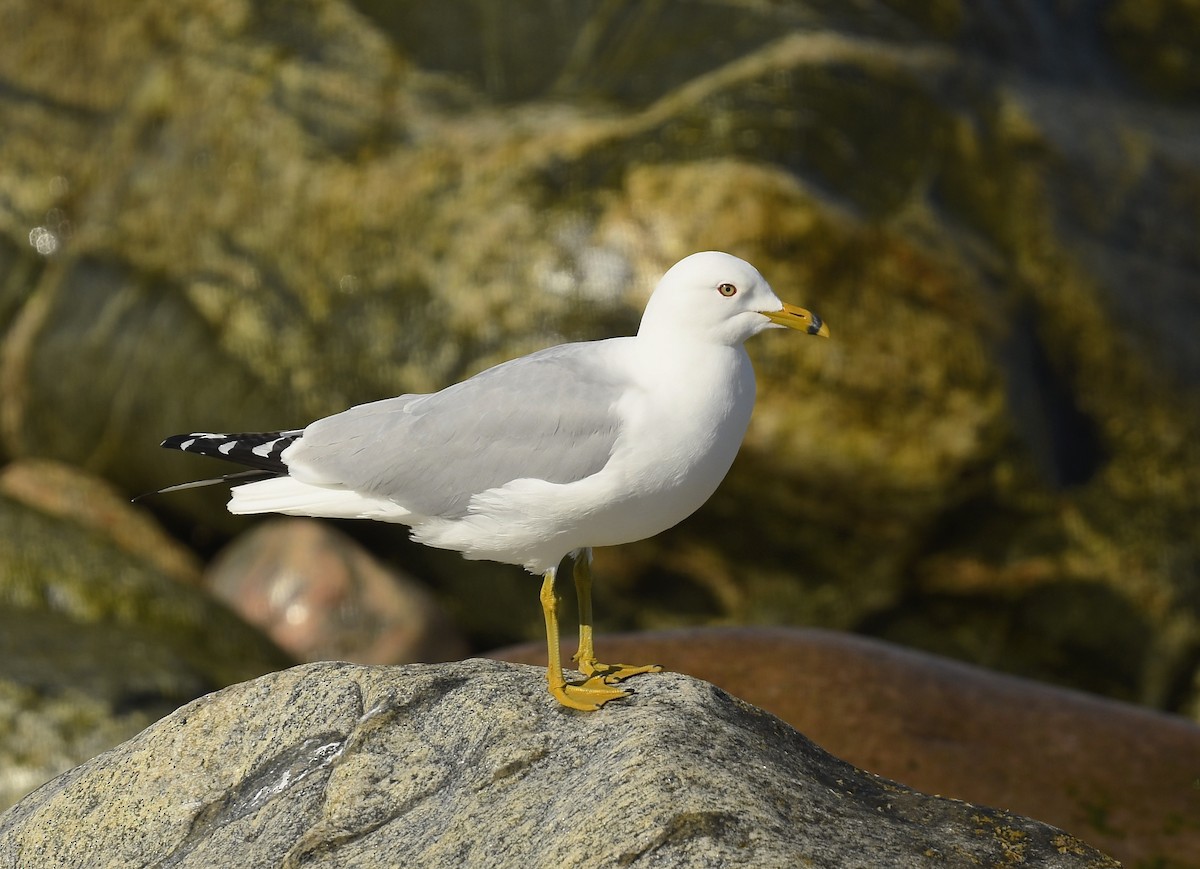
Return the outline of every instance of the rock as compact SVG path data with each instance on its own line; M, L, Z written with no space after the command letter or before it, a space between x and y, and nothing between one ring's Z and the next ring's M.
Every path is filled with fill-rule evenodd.
M413 579L386 567L330 523L287 517L259 524L222 551L206 571L204 584L216 598L262 630L297 661L339 660L373 664L452 661L466 655L467 645L432 596Z
M125 520L137 512L127 505L109 511L103 496L75 512L88 516L80 523L72 515L50 515L0 494L0 717L0 805L9 805L38 783L125 739L157 718L204 693L292 663L281 651L193 584L183 583L173 569L187 560L157 557L152 534L132 544L127 536L142 526ZM77 480L67 491L87 491Z
M122 745L49 783L0 817L0 866L94 866L99 854L116 865L213 866L419 866L574 867L630 865L707 867L744 866L886 866L1027 864L1042 867L1116 867L1118 863L1059 830L1009 813L925 795L856 769L826 753L777 719L696 680L670 673L640 680L634 698L597 714L574 714L559 707L545 694L543 670L474 659L449 665L378 668L326 663L306 665L226 689L188 705Z
M1200 121L1195 4L1175 0L973 3L583 3L531 0L508 15L480 15L478 0L428 2L184 0L174 3L5 0L0 29L23 37L0 57L0 329L0 448L10 456L55 458L98 472L133 494L208 472L213 465L153 449L158 437L183 430L294 427L358 401L441 387L490 363L552 343L631 331L651 280L682 254L715 246L754 260L784 296L817 307L835 333L821 348L771 335L752 348L762 378L756 418L733 474L702 512L668 534L608 556L614 597L598 610L626 630L708 622L813 624L851 629L1168 709L1195 708L1200 628L1192 581L1200 560L1200 402L1200 255ZM192 540L218 541L246 525L224 514L222 492L191 490L151 504ZM491 569L417 554L399 542L387 554L456 598ZM514 594L461 610L470 634L500 641L499 625L536 626L536 608Z
M598 637L597 650L602 660L651 661L707 681L775 715L849 763L923 791L999 807L1055 825L1106 851L1129 866L1200 866L1200 728L1184 719L1003 675L869 639L819 630L761 628L689 630ZM494 652L500 659L545 665L545 644L533 643ZM563 643L564 656L573 653L572 644Z
M108 482L61 463L47 460L32 459L13 462L0 469L0 493L50 516L59 517L100 533L118 547L182 582L197 584L200 577L200 562L193 552L172 539L144 510L136 509Z
M81 624L108 625L132 636L138 634L170 645L208 680L209 689L256 676L268 669L289 663L288 659L264 637L197 588L185 585L86 527L24 507L0 496L0 528L6 544L0 550L0 601L13 612L52 613Z
M170 647L147 638L137 627L122 629L115 626L82 624L52 613L10 609L0 605L0 808L5 808L52 777L120 743L179 706L213 689L214 682Z

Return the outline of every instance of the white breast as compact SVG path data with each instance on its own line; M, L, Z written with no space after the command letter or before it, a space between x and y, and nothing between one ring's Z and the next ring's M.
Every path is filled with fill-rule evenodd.
M613 463L621 475L637 481L627 494L628 504L645 500L658 516L653 534L675 524L703 504L723 479L737 453L749 423L755 396L755 383L751 364L743 346L684 345L648 346L639 371L643 372L642 389L631 394L622 412L624 424Z

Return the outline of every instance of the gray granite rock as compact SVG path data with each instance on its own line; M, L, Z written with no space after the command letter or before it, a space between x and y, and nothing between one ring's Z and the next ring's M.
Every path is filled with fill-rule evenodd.
M387 668L327 663L305 665L223 690L182 708L129 741L52 781L0 817L0 866L490 867L963 866L1113 867L1119 864L1059 830L1015 815L916 792L835 759L777 719L689 676L666 674L640 680L631 700L593 714L571 713L549 700L539 668L473 660L454 664Z

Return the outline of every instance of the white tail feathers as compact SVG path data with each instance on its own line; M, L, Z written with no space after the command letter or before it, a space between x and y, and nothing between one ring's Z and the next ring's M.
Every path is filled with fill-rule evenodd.
M420 519L406 509L383 497L359 493L339 487L315 485L285 476L248 483L232 488L228 511L235 514L280 513L290 515L335 518L358 518L407 524Z

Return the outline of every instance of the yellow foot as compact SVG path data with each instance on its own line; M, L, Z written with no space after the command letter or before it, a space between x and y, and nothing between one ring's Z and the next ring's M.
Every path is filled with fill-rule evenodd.
M549 684L549 690L553 697L562 705L583 711L594 711L611 701L629 696L632 692L626 689L614 688L603 679L595 675L581 681L559 685Z
M580 659L577 654L574 659L577 663L579 671L590 679L599 678L603 683L612 685L631 677L647 673L660 672L664 669L658 664L643 665L615 664L607 664L599 662L594 659Z

